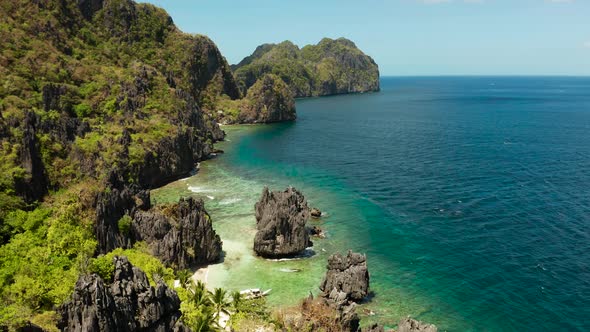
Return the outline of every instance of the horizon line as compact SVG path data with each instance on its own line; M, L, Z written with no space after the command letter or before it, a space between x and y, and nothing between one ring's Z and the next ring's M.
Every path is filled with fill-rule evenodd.
M571 74L414 74L403 74L399 75L391 74L380 74L378 78L384 78L407 77L553 77L558 78L558 77L581 78L590 78L590 74L575 75Z

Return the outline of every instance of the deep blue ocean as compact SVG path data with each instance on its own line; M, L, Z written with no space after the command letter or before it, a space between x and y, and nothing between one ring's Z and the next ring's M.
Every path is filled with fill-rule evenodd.
M320 281L329 252L350 248L367 254L374 297L366 306L377 314L363 317L364 321L374 320L394 325L405 314L438 325L442 331L590 331L590 78L558 77L450 77L384 78L380 92L297 100L298 120L294 123L247 127L229 132L226 154L211 163L191 190L196 193L209 191L207 205L228 247L238 224L253 225L252 208L263 184L279 189L291 184L301 189L309 200L329 214L322 223L329 238L315 243L319 256L297 266L309 275L281 274L275 264L251 258L242 270L236 266L241 258L226 263L231 286L251 277L248 283L276 289L276 302L304 297ZM243 231L247 249L253 235ZM230 205L240 201L244 204L230 212ZM207 190L207 173L213 182Z

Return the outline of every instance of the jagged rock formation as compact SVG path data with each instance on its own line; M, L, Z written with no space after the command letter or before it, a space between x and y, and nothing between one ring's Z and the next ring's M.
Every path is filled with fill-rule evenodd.
M366 256L358 253L352 253L350 250L347 255L343 256L339 253L331 255L328 260L327 270L326 275L320 287L325 297L337 303L352 301L356 302L361 301L369 294L369 274L366 262Z
M155 288L150 285L148 279L144 272L130 264L126 257L114 257L115 269L112 280L103 280L97 274L81 276L76 284L75 290L70 301L61 306L60 311L61 317L58 327L63 331L89 331L188 331L179 321L181 315L180 308L180 301L176 293L167 287L163 281L159 281Z
M289 88L282 79L275 75L270 74L266 74L259 79L247 92L246 98L243 101L240 108L240 113L238 117L238 122L245 123L268 123L286 121L291 121L296 119L295 102Z
M220 258L222 249L222 242L213 229L210 217L205 210L203 201L192 198L180 199L179 203L152 207L150 201L150 191L141 190L136 186L124 186L118 190L116 176L111 175L116 178L111 180L111 190L100 195L97 206L97 223L95 229L99 253L106 253L118 247L131 248L136 241L145 241L153 255L161 259L165 265L179 269L214 262ZM119 223L126 215L132 220L128 230L124 231Z
M379 91L379 68L372 58L366 55L351 41L344 38L334 39L324 38L316 45L308 45L300 49L290 41L286 41L279 44L265 44L258 47L253 54L242 60L239 64L232 66L240 88L244 92L256 83L264 74L273 73L280 77L289 86L295 97L304 97L375 91Z
M131 231L131 237L137 241L145 241L150 249L152 254L160 259L165 264L180 270L193 266L214 262L220 259L222 248L222 243L219 236L213 230L210 217L205 210L203 201L190 198L180 200L177 204L163 206L147 211L138 211L134 216Z
M140 190L135 186L124 186L120 189L117 187L113 187L108 191L99 194L97 201L95 233L98 244L97 248L98 253L105 254L118 247L127 248L132 246L133 240L128 234L124 234L120 231L118 223L125 215L132 216L140 209L146 210L150 208L150 198L149 191Z
M29 203L42 198L48 192L48 182L44 165L41 156L39 144L36 135L38 131L37 126L38 120L35 114L31 112L27 112L24 121L22 139L19 152L20 162L25 173L24 177L15 177L14 181L15 191L24 198L25 201Z
M402 319L398 324L397 332L437 332L438 330L436 326L431 324L424 323L410 318L411 317L407 317Z
M255 206L257 225L257 231L254 241L254 250L256 254L264 257L273 258L288 257L298 254L311 245L308 232L306 228L306 223L309 218L309 209L306 201L303 195L295 189L290 187L281 192L271 192L266 186L262 193L261 199L257 202Z

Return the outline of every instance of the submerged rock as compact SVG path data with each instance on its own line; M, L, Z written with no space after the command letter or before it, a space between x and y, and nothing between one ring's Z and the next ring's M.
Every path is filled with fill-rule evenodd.
M115 269L112 280L104 280L96 274L81 276L77 282L71 300L60 307L59 312L62 315L57 327L64 331L189 331L178 321L181 315L180 308L180 301L176 293L172 290L162 281L158 281L156 287L151 286L145 273L136 267L132 266L126 257L114 257Z
M298 191L291 187L281 192L272 192L265 186L260 201L255 204L257 227L257 231L254 241L254 250L257 255L270 258L277 258L293 256L300 253L312 244L309 238L308 230L306 228L306 223L309 218L309 209L303 195Z
M424 323L410 318L411 317L406 317L401 320L398 324L397 332L437 332L438 330L436 326L431 324Z
M219 260L222 252L222 241L213 229L211 219L205 210L203 201L192 198L180 199L179 203L157 207L147 211L139 211L134 215L131 231L131 237L137 241L145 241L153 255L159 258L166 265L179 269L183 269L193 266L211 263Z
M337 303L345 303L349 301L353 301L357 302L362 300L369 294L369 274L366 262L366 256L361 254L349 251L347 255L343 256L339 253L331 255L328 260L327 270L326 275L320 287L325 297Z

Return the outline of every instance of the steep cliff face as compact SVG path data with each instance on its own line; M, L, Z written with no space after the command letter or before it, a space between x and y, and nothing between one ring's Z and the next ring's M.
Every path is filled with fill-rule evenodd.
M150 208L150 197L148 191L140 190L135 186L125 186L121 188L113 187L108 191L100 194L97 200L95 234L98 244L97 249L98 253L103 254L107 253L116 248L128 248L133 245L134 239L120 231L119 222L124 216L134 216L138 210L146 210Z
M115 257L114 261L115 267L112 280L104 280L96 274L81 276L76 284L75 290L70 301L61 306L60 311L61 317L58 327L63 331L164 331L189 331L178 321L181 315L180 308L180 301L176 293L167 287L164 282L159 281L155 287L150 286L148 279L144 272L130 264L126 257Z
M335 39L324 38L316 45L308 45L300 49L295 45L288 41L277 44L266 44L258 47L253 54L232 67L241 90L246 91L252 86L265 74L272 73L278 76L287 83L295 97L321 96L339 94L379 91L379 68L372 58L364 54L352 41L343 38Z
M32 202L41 199L47 193L48 187L48 182L44 165L41 159L41 155L38 141L36 135L38 131L38 119L34 113L28 112L25 117L23 128L23 133L19 151L20 163L25 173L23 177L15 178L15 191L24 198L26 202Z
M256 203L255 207L257 224L257 232L254 239L254 251L260 256L272 258L288 257L299 254L306 248L311 245L306 227L306 223L309 218L309 210L306 200L300 192L290 186L285 191L279 192L271 192L268 188L264 188L260 201Z
M296 119L295 102L290 90L286 84L277 75L267 74L261 78L248 90L247 95L242 104L238 120L241 123L267 123L287 121L292 121Z
M21 269L15 264L2 264L0 296L4 300L0 315L0 326L18 327L38 314L52 310L52 305L63 300L64 294L73 286L80 262L93 253L105 253L119 247L130 248L140 235L158 239L160 232L129 233L126 224L131 216L157 212L150 204L147 190L191 173L198 162L208 158L215 142L223 139L224 133L208 112L207 106L218 98L233 99L241 97L229 66L213 42L205 37L185 34L178 30L166 12L150 4L139 4L130 0L11 0L0 4L0 76L2 80L0 87L0 241L2 253L11 252L10 261L35 261L30 269ZM174 233L175 219L167 217L180 248L163 239L163 257L179 256L179 262L170 259L170 265L182 266L211 260L219 256L219 239L203 221L205 213L193 204L194 212L182 212L183 226L178 234ZM34 217L33 232L14 221L17 215L23 220ZM42 283L51 275L64 275L64 285ZM37 252L51 253L51 260L40 262ZM47 294L42 300L28 301L35 292ZM21 243L28 243L30 250L14 251ZM25 287L18 281L27 279L36 283ZM190 242L202 235L208 242Z
M166 205L147 211L138 211L134 216L131 228L131 237L138 241L144 241L153 255L159 258L166 265L179 269L183 269L217 261L221 257L222 243L220 238L213 229L210 217L205 210L203 201L191 198L180 200L179 204Z
M0 13L10 29L0 29L0 36L5 46L0 52L0 75L8 80L0 89L0 102L3 121L15 129L1 132L0 143L20 148L20 158L12 158L12 149L0 149L0 158L4 161L11 159L6 168L13 171L12 180L0 185L0 190L29 202L41 199L47 192L47 188L58 189L87 178L98 180L105 178L113 165L124 166L128 171L125 176L146 188L157 186L189 173L198 161L207 158L215 141L223 139L223 133L213 119L201 110L220 96L232 99L239 98L240 94L228 64L214 43L205 36L193 36L179 32L167 12L148 4L138 4L130 0L55 0L33 1L17 0L0 7ZM119 139L124 130L129 131L132 138L124 148ZM128 150L127 158L121 155L124 149ZM26 51L27 57L16 56Z

